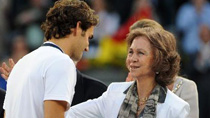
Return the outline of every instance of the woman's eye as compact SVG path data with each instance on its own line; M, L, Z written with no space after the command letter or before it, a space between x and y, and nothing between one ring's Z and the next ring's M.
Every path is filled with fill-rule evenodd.
M127 52L130 54L131 54L134 52L132 51Z
M144 55L144 53L142 52L137 52L141 55Z

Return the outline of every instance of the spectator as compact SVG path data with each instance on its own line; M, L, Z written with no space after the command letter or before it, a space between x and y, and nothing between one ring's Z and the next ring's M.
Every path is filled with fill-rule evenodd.
M201 46L201 41L199 35L199 28L201 24L210 24L209 15L210 17L210 5L208 1L204 0L191 0L191 2L186 3L180 7L180 8L177 15L176 24L177 29L180 35L181 34L182 34L181 41L182 46L181 47L186 57L189 57L189 60L184 63L185 68L186 66L186 71L190 78L194 76L191 74L193 74L195 69L192 65L192 63L195 63L195 60L197 52L200 50Z
M200 112L200 118L208 118L210 117L209 108L210 110L210 105L208 101L210 100L210 96L209 92L210 88L210 28L208 25L204 24L200 26L200 30L199 34L201 41L201 47L196 56L195 62L194 66L197 71L196 70L195 78L197 78L198 88L199 92L199 96Z

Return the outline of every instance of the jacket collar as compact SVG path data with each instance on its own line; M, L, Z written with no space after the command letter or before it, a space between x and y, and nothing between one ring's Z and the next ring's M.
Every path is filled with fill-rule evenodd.
M164 103L165 101L166 96L167 92L167 88L166 87L162 87L161 85L160 89L161 87L158 101L160 103ZM128 91L131 86L131 85L122 93L127 94Z

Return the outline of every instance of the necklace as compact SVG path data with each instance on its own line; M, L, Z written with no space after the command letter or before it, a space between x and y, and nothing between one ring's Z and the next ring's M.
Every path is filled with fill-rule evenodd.
M138 103L139 104L137 110L137 112L141 112L143 108L143 105L147 102L148 98L149 97L145 97L143 98L139 98Z
M138 102L139 104L139 106L144 105L148 99L148 97L144 97L146 98L140 98Z
M148 99L148 97L143 97L145 98L139 98L139 101L142 102L146 102Z

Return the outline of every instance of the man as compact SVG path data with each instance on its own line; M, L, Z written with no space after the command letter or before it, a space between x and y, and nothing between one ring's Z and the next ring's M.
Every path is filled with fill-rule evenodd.
M77 61L81 59L83 51L89 51L89 40L93 35L94 26L98 24L98 17L94 13L94 12L85 2L76 0L61 0L56 2L52 8L47 13L45 22L41 26L42 30L44 31L46 42L39 48L32 52L28 54L18 61L10 74L9 79L7 85L7 91L4 104L5 114L6 118L64 118L64 113L69 107L71 103L74 93L74 88L76 81L76 69L73 61Z

